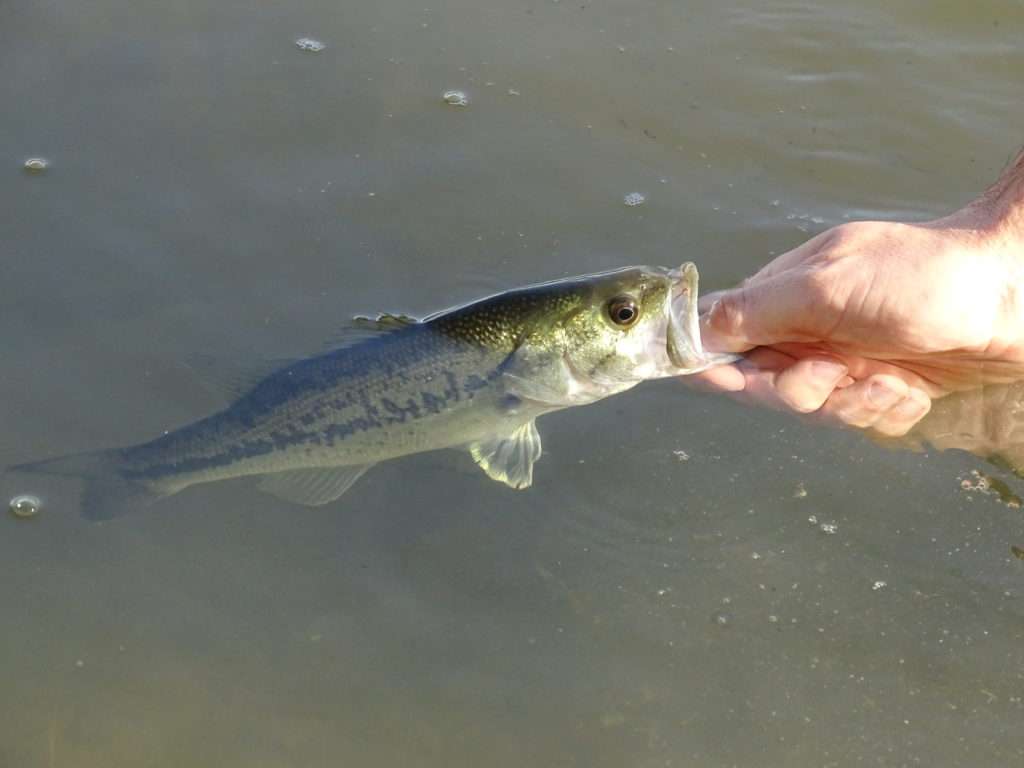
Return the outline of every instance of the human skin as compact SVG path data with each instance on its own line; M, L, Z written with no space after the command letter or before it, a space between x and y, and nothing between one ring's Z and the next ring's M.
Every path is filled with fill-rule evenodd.
M772 261L735 289L708 295L702 301L702 338L709 351L746 352L744 361L688 377L706 388L731 393L740 400L811 415L823 421L871 429L890 437L904 434L928 412L935 397L985 384L1024 380L1024 150L983 195L959 211L934 221L915 223L870 221L846 223L828 230Z

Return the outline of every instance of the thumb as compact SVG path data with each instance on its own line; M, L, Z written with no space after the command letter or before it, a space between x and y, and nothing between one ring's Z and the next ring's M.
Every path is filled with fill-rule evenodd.
M814 306L813 292L807 290L789 275L779 275L772 278L747 283L737 288L709 295L710 303L706 312L701 318L701 333L703 346L711 351L742 352L758 346L797 341L820 341L814 333L809 331L808 322L821 313L821 308Z

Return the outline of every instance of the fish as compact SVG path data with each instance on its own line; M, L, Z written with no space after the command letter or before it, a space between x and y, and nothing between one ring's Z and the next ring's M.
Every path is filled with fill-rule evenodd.
M503 292L419 319L393 314L354 319L346 341L324 352L280 367L258 381L225 409L141 444L17 465L12 470L82 478L81 512L87 519L106 520L143 508L194 485L245 476L258 476L260 489L292 503L316 507L339 499L372 465L398 457L445 448L464 449L489 477L514 489L528 489L543 448L535 420L550 412L591 403L627 390L646 380L689 374L736 359L735 355L709 354L702 348L697 313L698 270L689 261L678 268L636 266L536 284Z

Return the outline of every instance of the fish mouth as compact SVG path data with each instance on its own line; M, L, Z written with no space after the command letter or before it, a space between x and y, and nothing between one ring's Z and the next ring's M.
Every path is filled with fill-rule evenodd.
M702 347L698 315L698 270L692 262L685 262L679 269L669 271L673 282L667 301L666 311L668 318L666 338L666 351L670 361L680 374L695 373L716 365L735 361L740 356L723 354L708 354Z

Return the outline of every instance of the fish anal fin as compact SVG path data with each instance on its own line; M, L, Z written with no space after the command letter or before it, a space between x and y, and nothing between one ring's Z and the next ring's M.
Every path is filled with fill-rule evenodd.
M260 490L286 501L306 506L320 506L335 500L344 494L373 464L290 470L262 475L258 485Z
M280 372L301 361L302 357L247 360L243 363L227 360L203 353L187 354L184 364L211 393L227 400L232 401L251 392L260 383L272 375ZM332 336L324 346L325 350L333 351L358 344L419 323L417 319L401 314L382 313L375 318L356 316L340 331Z
M539 459L542 453L541 439L534 420L530 420L508 434L500 435L473 443L468 446L471 456L488 476L515 489L525 489L531 485L533 464Z

